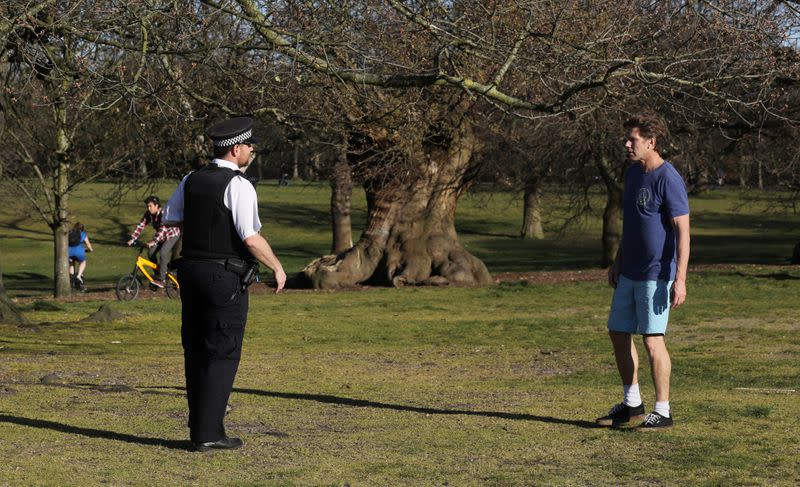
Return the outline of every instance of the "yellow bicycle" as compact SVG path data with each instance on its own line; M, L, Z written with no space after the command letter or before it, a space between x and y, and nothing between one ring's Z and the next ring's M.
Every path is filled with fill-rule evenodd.
M147 280L151 289L156 290L160 288L154 284L154 278L152 273L158 269L158 265L141 255L143 251L146 247L136 241L133 245L139 248L138 254L132 272L121 277L118 281L116 287L116 294L118 299L124 301L129 301L135 299L138 295L142 282L143 278ZM167 296L173 299L179 297L179 285L178 281L173 273L167 271L164 286Z

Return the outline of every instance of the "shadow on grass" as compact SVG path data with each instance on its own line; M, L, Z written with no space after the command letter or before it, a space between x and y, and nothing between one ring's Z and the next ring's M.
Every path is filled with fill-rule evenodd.
M190 441L172 440L139 436L99 429L80 427L52 421L0 414L0 422L43 429L48 429L64 433L81 435L93 438L98 438L107 439L149 446L161 446L172 449L183 450L189 450L191 445Z
M522 239L518 234L509 234L493 232L485 230L480 230L472 228L466 227L468 228L459 228L458 233L460 235L473 235L491 237L505 238L518 239Z
M549 423L569 425L592 429L600 427L593 422L517 413L490 411L480 411L456 409L445 409L393 404L321 394L312 394L266 391L251 389L234 388L233 392L287 399L306 400L329 404L335 404L356 407L364 407L429 414L446 415L467 415L526 421L535 421Z
M797 238L791 235L766 237L755 235L745 236L732 234L715 236L703 235L692 235L692 264L746 264L779 265L788 264Z
M321 232L330 232L330 224L331 218L329 210L327 207L314 208L295 204L274 202L259 204L260 215L264 215L274 223ZM363 209L355 208L351 208L351 217L354 230L362 227L366 220L366 213Z
M22 222L29 222L30 218L26 215L14 220L0 224L0 228L8 230L11 230L25 234L23 235L8 235L6 231L4 238L19 238L23 239L45 241L52 240L53 236L50 231L42 230L37 230L21 227Z
M519 238L468 238L471 234L461 231L462 243L467 249L486 264L491 272L521 272L569 270L599 268L602 248L598 239L588 235L584 238L572 237L565 239L527 240ZM757 235L705 235L699 234L692 236L691 264L737 264L782 265L788 264L798 237L790 235L774 235L767 238Z
M570 240L551 239L537 240L503 237L505 238L492 238L462 239L462 243L468 250L485 263L491 272L519 272L569 270L595 268L599 268L602 249L599 241L587 238Z
M441 415L460 415L477 416L524 421L534 421L546 423L570 425L588 429L601 428L593 422L581 420L566 419L520 413L513 413L497 411L481 411L458 409L446 409L394 404L322 394L292 393L240 388L234 388L232 392L285 399L314 401L325 404L334 404L355 407L374 408L417 413ZM172 389L185 391L184 387L177 386L151 387L140 387L136 389Z
M113 236L112 240L106 241L107 244L123 246L129 239L133 229L135 228L139 221L140 220L123 222L119 217L112 217L108 219L113 225L116 230L111 232Z
M751 214L733 211L723 212L701 211L692 214L692 225L705 229L726 230L730 230L735 231L736 228L751 229L758 229L763 233L776 233L778 234L787 232L787 222L785 216L766 213L753 213Z
M26 297L34 295L40 295L44 293L48 293L52 294L53 286L53 281L52 277L39 273L25 271L21 272L4 273L3 278L6 289L14 292L14 297Z
M746 274L741 272L737 272L734 274L742 277L762 279L769 279L777 281L792 280L800 280L800 276L795 276L786 272L780 272L768 274Z

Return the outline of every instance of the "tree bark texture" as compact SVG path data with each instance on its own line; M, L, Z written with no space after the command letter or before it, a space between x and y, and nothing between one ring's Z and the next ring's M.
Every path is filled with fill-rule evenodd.
M614 263L621 242L622 232L623 208L623 192L616 188L607 190L607 200L603 215L603 230L602 239L603 251L601 263L601 267L608 267Z
M332 221L332 254L340 254L353 247L351 213L351 205L353 184L351 168L347 160L346 149L344 148L334 164L332 177L330 182L331 186L331 200L330 204Z
M485 285L491 283L491 276L483 263L464 249L459 242L455 228L455 212L458 199L469 186L472 178L471 158L477 142L469 124L464 121L454 129L449 142L445 146L422 147L416 155L410 175L402 179L379 182L374 181L365 185L368 207L367 225L360 239L352 248L341 254L321 257L308 265L302 273L307 284L318 289L332 289L352 286L363 283L398 287L408 285Z
M520 234L523 239L535 239L540 240L544 238L541 214L541 204L543 185L543 178L535 176L530 178L526 181L524 194L523 222Z
M62 96L54 106L56 122L56 169L53 175L53 197L54 205L51 226L54 236L54 297L70 296L71 292L68 257L68 206L69 184L68 177L70 170L69 152L71 144L68 135L68 128L66 102L63 95L69 88L69 81L63 81L61 89Z
M293 159L292 180L298 180L300 176L299 175L299 141L295 139L293 149Z
M607 267L612 265L615 259L621 242L622 232L624 186L624 168L614 167L609 157L604 155L599 160L598 167L606 187L607 199L603 215L601 267Z

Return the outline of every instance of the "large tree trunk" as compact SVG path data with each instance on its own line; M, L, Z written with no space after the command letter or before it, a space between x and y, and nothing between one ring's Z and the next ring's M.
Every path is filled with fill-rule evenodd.
M353 247L351 215L351 205L353 184L352 179L352 171L347 159L346 148L343 147L340 155L335 162L331 179L331 196L332 236L332 254L339 254Z
M360 240L350 249L342 254L325 256L311 263L304 269L303 274L312 287L319 289L334 289L363 283L397 286L427 284L485 285L491 283L491 277L485 265L460 245L455 228L455 212L458 199L469 186L472 179L470 160L477 142L467 122L463 122L452 131L450 143L446 147L424 148L414 156L415 170L403 181L374 182L366 185L368 208L368 222Z
M598 162L598 167L606 187L607 199L603 217L601 266L607 267L613 264L621 242L622 230L624 186L624 170L613 167L610 159L604 155Z
M54 297L65 297L71 295L71 288L69 271L68 250L68 236L69 224L65 221L58 225L53 226L52 230L54 237L54 282L55 286Z
M51 227L54 237L54 293L55 297L69 296L71 292L70 279L68 267L68 244L67 240L68 226L68 194L69 156L70 142L67 133L67 116L66 103L63 97L55 103L54 111L57 125L56 132L56 165L53 177L53 196L54 206ZM68 88L68 82L64 82L65 86L61 86L64 94Z
M608 188L607 193L607 201L603 216L603 229L602 240L603 250L601 266L606 267L612 265L615 260L621 241L622 231L623 207L623 192L616 188Z
M526 182L525 186L524 197L523 222L520 234L523 239L535 239L540 240L544 238L541 214L541 203L543 184L543 178L536 176L531 176Z
M293 159L292 180L299 180L299 139L296 139L293 148Z
M763 160L759 157L757 161L757 185L759 190L763 190L764 188L763 177Z

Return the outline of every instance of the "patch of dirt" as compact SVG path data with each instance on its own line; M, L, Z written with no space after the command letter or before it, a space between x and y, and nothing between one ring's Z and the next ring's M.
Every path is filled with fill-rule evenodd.
M40 378L40 382L43 384L63 384L63 378L57 373L50 373Z
M112 309L110 305L103 303L97 311L80 320L80 322L103 323L108 323L123 319L124 315Z
M559 271L514 272L497 273L493 275L495 283L512 282L519 282L523 281L533 284L547 284L569 282L592 281L604 281L607 277L607 270L603 269L591 269L587 270Z
M607 281L607 269L594 269L551 271L515 272L497 273L493 275L495 283L526 281L533 284L547 284L569 282L596 281ZM689 276L694 272L717 272L741 275L752 274L756 275L765 272L787 272L800 270L799 266L781 265L729 264L701 264L689 266Z
M104 393L139 392L132 387L128 386L124 384L101 384L91 386L90 389L100 392Z

